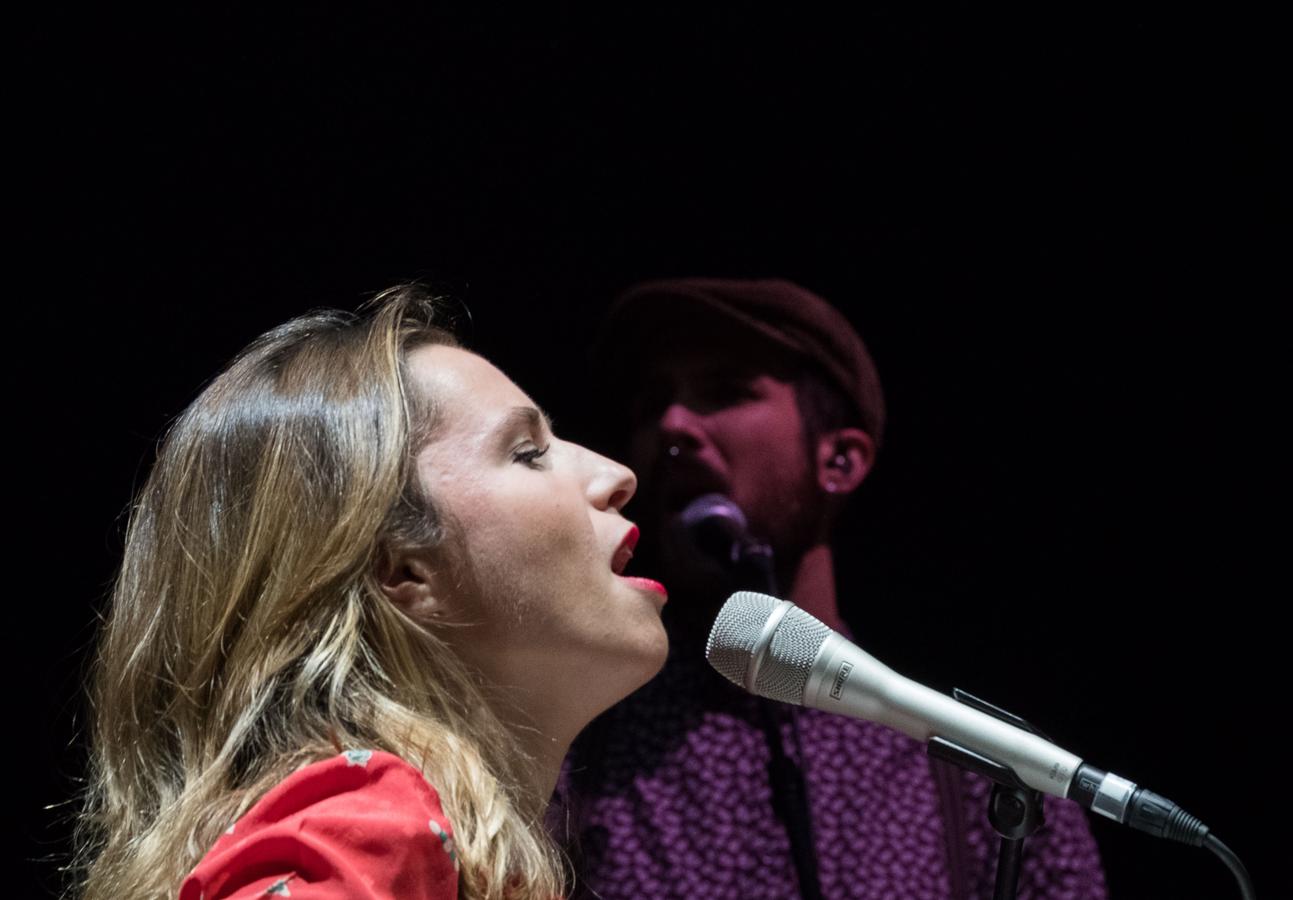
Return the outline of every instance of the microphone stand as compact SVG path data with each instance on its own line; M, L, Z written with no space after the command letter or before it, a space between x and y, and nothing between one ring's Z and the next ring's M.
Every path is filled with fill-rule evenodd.
M792 859L799 884L801 900L821 900L810 809L802 770L787 755L783 746L779 717L787 715L798 741L798 730L794 710L782 704L760 697L757 702L771 756L770 775L773 787L773 800L786 824ZM775 596L779 595L773 554L770 545L748 541L733 548L734 580L741 586Z
M1025 840L1045 823L1041 792L1027 786L1011 768L947 739L935 736L926 744L929 755L988 778L995 782L989 799L988 820L1001 838L993 899L998 900L1013 900L1016 896ZM1024 720L960 689L953 689L953 697L959 702L1048 740L1044 734Z

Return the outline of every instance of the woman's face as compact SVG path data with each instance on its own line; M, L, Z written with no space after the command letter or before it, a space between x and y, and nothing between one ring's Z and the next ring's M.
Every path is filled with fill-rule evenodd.
M569 716L586 721L640 686L660 669L668 648L660 617L665 592L656 582L619 576L636 540L636 528L619 513L637 487L631 470L575 444L556 439L535 403L498 369L476 354L448 346L427 346L409 354L411 377L437 404L436 430L417 458L418 477L448 522L450 564L437 574L436 620L462 626L438 630L493 685L520 699L548 705L569 699Z

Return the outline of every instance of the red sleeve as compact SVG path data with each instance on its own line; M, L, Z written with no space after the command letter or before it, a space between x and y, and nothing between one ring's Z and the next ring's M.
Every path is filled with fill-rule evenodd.
M412 898L419 900L444 900L457 897L457 858L450 827L436 793L418 770L389 753L354 750L300 769L270 791L223 835L183 882L179 900L233 900L237 898L289 897L316 900Z

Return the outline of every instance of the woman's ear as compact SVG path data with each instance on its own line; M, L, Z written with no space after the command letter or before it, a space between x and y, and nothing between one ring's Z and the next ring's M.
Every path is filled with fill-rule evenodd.
M424 557L413 552L387 552L378 565L375 572L381 589L391 601L407 615L417 621L431 623L444 616L444 602L446 595L441 589L443 580L437 571Z
M827 494L846 496L858 488L870 470L875 456L875 443L865 431L855 428L844 428L824 433L818 440L816 448L815 473L818 487Z

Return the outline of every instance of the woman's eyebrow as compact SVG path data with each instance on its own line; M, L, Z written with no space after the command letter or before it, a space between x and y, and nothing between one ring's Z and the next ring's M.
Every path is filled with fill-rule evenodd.
M516 431L524 429L540 432L546 431L549 435L555 434L553 423L549 416L541 409L530 406L518 406L510 409L494 431L505 439Z

